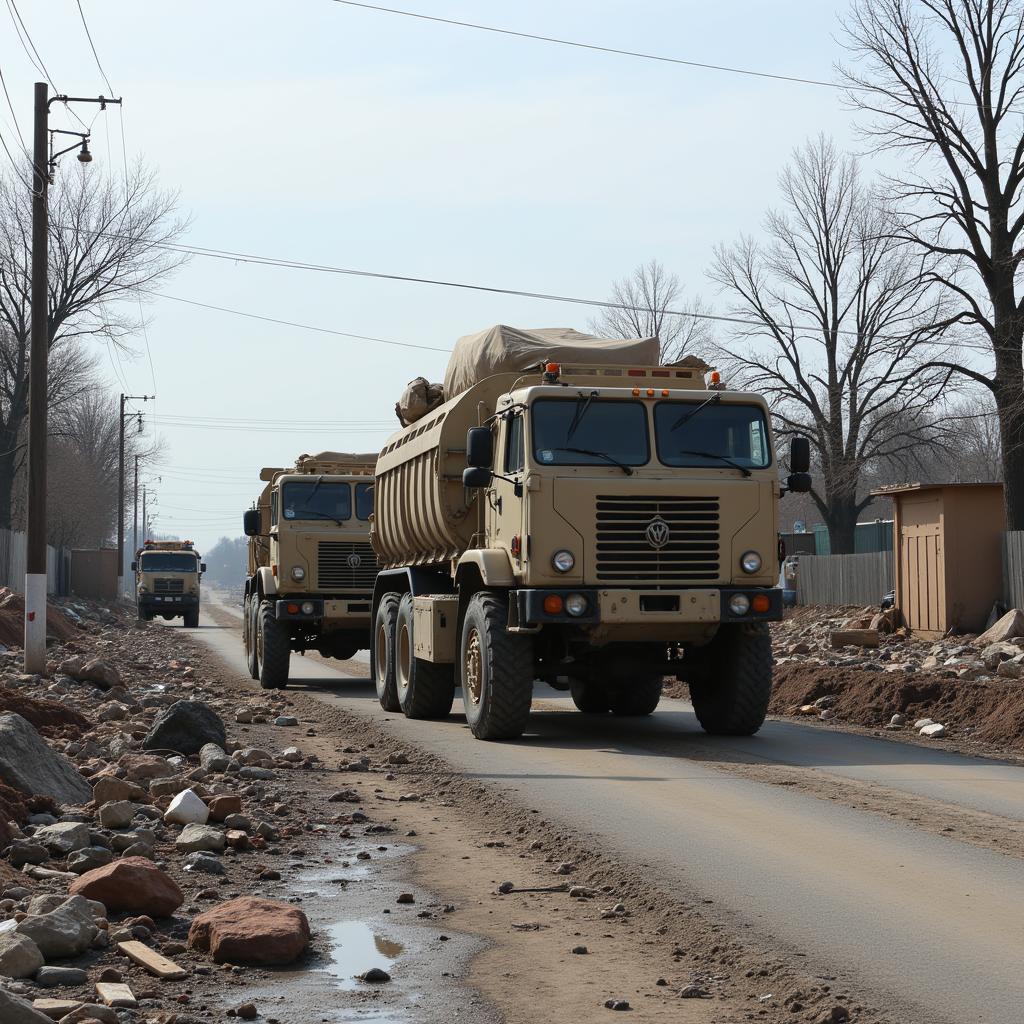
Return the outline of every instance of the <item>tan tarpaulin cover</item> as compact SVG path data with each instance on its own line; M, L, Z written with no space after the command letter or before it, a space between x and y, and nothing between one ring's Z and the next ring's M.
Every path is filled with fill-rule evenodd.
M485 378L504 372L526 370L548 361L586 364L652 366L660 363L660 343L657 338L635 339L601 339L566 328L519 329L503 325L496 325L486 330L459 338L448 363L444 385L445 399L449 400Z
M309 467L324 464L338 464L339 468L344 467L351 467L356 468L374 464L378 456L376 452L363 454L325 451L314 454L304 454L297 457L296 462L296 469L301 472Z
M402 426L406 426L420 419L433 409L442 404L444 400L443 386L438 383L432 383L423 377L417 377L407 385L400 400L396 405L396 413Z

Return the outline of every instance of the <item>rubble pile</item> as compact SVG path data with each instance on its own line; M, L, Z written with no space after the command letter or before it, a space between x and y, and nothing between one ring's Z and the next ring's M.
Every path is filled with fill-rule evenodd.
M896 612L871 609L827 609L801 608L773 627L772 638L775 661L775 683L770 713L839 720L875 729L913 732L928 740L949 737L978 740L1012 749L1024 749L1024 613L1013 609L980 636L951 636L938 641L918 639L897 625Z

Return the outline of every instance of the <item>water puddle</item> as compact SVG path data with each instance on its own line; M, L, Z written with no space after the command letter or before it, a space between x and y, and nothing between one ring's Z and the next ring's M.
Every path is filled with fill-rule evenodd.
M404 946L376 933L364 922L356 920L337 922L327 928L331 943L331 964L324 969L339 979L341 989L351 990L362 984L357 977L374 967L387 971L403 951Z

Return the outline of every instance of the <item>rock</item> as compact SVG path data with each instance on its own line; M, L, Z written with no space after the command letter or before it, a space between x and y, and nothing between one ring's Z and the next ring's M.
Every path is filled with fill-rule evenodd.
M0 780L15 789L28 794L48 796L60 804L75 805L88 803L92 795L91 788L69 759L51 749L30 723L17 714L1 714L0 719Z
M90 682L105 690L120 686L121 682L120 674L116 668L98 658L94 658L83 665L77 675L72 676L78 680Z
M218 829L204 824L187 824L175 842L175 848L180 852L212 851L217 852L223 851L226 841L224 833Z
M299 748L292 746L284 749L281 756L286 761L293 763L299 762L304 758Z
M166 823L187 825L194 824L205 825L209 818L209 808L193 789L187 789L178 793L173 799L163 817Z
M67 860L68 870L80 875L110 863L113 859L114 855L112 851L105 847L90 846L72 853Z
M75 896L56 910L44 915L27 917L17 925L17 932L30 938L47 960L75 957L86 951L99 930L87 909L83 914L76 906L71 906Z
M52 1024L52 1019L46 1015L34 1009L31 1003L5 990L0 987L0 1020L5 1024Z
M679 993L679 998L703 998L708 995L707 991L696 984L688 984L681 989Z
M605 1001L604 1006L609 1009L616 1011L630 1011L632 1008L628 1001L624 1000L609 999Z
M386 983L391 981L391 977L389 973L380 968L374 967L359 975L359 979L366 983L377 984Z
M919 730L919 734L927 738L933 739L943 737L946 733L946 729L944 725L937 723L932 723L923 727Z
M19 979L33 976L44 965L44 957L35 942L27 936L16 932L7 932L0 935L0 977Z
M121 1020L116 1011L109 1007L100 1004L86 1003L60 1019L57 1024L110 1024L121 1024ZM179 1014L178 1020L182 1019Z
M224 822L229 816L240 813L242 808L242 801L240 796L233 794L229 795L225 794L213 797L208 806L209 812L209 819L216 822Z
M902 714L896 713L890 719L889 725L895 727L903 727L906 723L906 716Z
M135 804L126 800L108 802L101 806L98 813L100 824L103 828L114 829L121 829L127 827L133 819L137 809Z
M34 842L42 845L52 852L65 855L79 849L87 847L91 844L90 832L88 825L78 822L60 822L56 824L42 827L35 832L32 838Z
M142 742L143 750L170 749L183 754L197 754L207 743L212 743L223 749L226 742L225 726L219 716L205 704L198 701L182 700L176 702L158 714L151 729Z
M237 1017L247 1020L255 1019L258 1015L256 1005L250 1002L246 1002L238 1006L235 1011Z
M230 759L220 745L211 742L204 745L199 752L201 766L208 772L223 772L227 770Z
M128 717L128 713L129 709L124 705L116 701L110 701L100 706L97 712L97 719L100 721L121 721Z
M989 670L995 670L1002 661L1007 661L1022 654L1021 646L1004 641L988 644L981 652L981 659Z
M238 773L239 777L245 779L252 779L268 781L275 779L275 774L271 769L252 766L243 766Z
M25 840L20 840L11 844L7 854L13 867L20 868L27 864L41 864L50 858L46 848L38 843Z
M985 647L992 644L1004 641L1008 641L1018 637L1024 637L1024 612L1019 609L1012 609L997 621L994 625L977 637L974 642L975 646Z
M923 718L915 721L914 725L914 729L919 730L927 726L934 724L933 720L929 718Z
M49 988L53 987L76 986L85 984L88 979L88 973L81 968L48 966L40 968L35 980L38 985Z
M251 845L251 841L247 832L237 829L228 829L225 834L225 838L227 846L233 849L240 850L248 849Z
M110 911L122 911L168 918L184 901L184 896L173 879L149 860L138 856L126 856L120 860L86 873L70 884L69 891L100 902Z
M297 717L281 715L274 719L274 725L282 727L289 727L298 725Z
M140 787L132 783L114 776L106 775L95 779L93 783L93 801L98 807L109 802L129 800L135 802L141 802L145 797L145 791Z
M362 802L362 797L355 789L347 789L332 793L328 799L331 802L342 802L357 803Z
M396 900L396 903L401 905L408 904L415 904L415 898L413 894L409 893L400 893Z
M126 770L129 779L137 781L167 778L177 774L176 770L165 758L154 755L140 754L124 754L120 759L120 763Z
M830 645L834 648L839 648L845 646L851 646L877 648L880 642L877 630L862 628L831 631L829 635Z
M571 953L577 955L587 955L589 952L588 948L584 945L579 945L572 948Z
M1024 678L1024 664L1019 663L1012 661L1002 661L996 669L996 675L1002 678L1019 679Z
M842 1024L850 1020L849 1010L844 1006L836 1004L825 1010L814 1018L814 1024Z
M239 897L195 917L187 938L191 947L208 951L215 961L236 964L261 965L288 964L301 955L309 943L310 931L307 917L296 908L286 903L254 897Z
M393 765L405 765L410 763L409 755L404 751L398 751L389 755L387 759L387 763Z
M187 871L219 875L225 874L225 868L220 859L212 854L204 852L194 852L187 857L182 868Z

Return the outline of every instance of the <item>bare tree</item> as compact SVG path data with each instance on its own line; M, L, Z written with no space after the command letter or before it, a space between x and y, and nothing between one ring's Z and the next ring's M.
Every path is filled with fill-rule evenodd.
M924 283L922 263L889 231L890 214L860 179L856 159L839 154L831 141L821 136L794 153L792 162L779 179L785 205L766 216L764 245L745 238L731 247L719 246L710 276L734 298L733 314L752 326L734 328L732 341L721 350L738 382L764 393L772 403L781 434L807 434L817 469L812 497L829 528L833 553L852 552L857 515L869 503L860 486L864 469L879 460L908 460L921 448L935 443L940 427L929 413L951 372L924 365L933 354L934 323L943 317L937 294Z
M938 260L928 274L957 303L949 323L967 325L992 359L993 370L981 372L966 353L941 363L991 391L998 412L1009 530L1024 530L1024 299L1018 288L1022 256L1024 149L1020 118L1024 89L1024 4L1019 0L855 0L845 28L858 68L842 70L854 105L869 116L864 130L877 146L904 152L917 161L926 161L919 172L889 180L901 210L897 235Z
M662 264L655 260L639 266L628 276L613 283L610 301L616 306L600 310L600 314L588 323L593 333L603 337L638 338L659 337L662 345L662 360L667 363L688 355L707 359L712 349L712 333L709 321L699 315L709 312L698 295L689 305L682 302L683 288L677 275L668 273Z
M50 189L49 288L48 342L54 357L56 380L51 380L50 403L69 399L93 382L75 374L92 363L79 348L84 339L96 338L122 348L141 323L138 301L184 261L185 255L166 247L177 239L186 225L176 214L176 195L158 190L155 174L138 164L124 183L78 167ZM11 501L28 404L31 277L31 197L18 174L0 175L0 527L11 524Z

